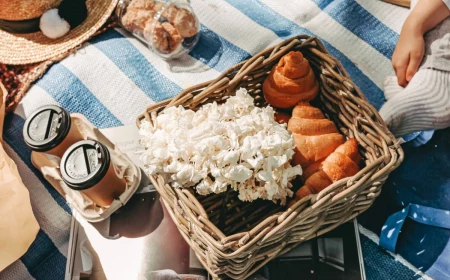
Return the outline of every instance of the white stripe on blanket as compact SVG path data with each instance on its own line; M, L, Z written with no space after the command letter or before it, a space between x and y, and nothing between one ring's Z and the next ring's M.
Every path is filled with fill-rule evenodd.
M29 93L26 95L24 97L18 105L14 112L16 114L20 116L24 119L40 107L46 105L58 105L58 103L43 89L37 85L33 85Z

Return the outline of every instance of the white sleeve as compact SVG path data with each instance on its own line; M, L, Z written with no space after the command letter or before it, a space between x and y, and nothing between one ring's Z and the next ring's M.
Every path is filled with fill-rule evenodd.
M442 0L446 6L450 9L450 0Z

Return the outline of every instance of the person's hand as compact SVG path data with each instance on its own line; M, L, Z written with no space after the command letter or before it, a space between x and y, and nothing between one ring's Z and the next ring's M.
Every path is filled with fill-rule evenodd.
M417 71L423 58L424 52L424 40L423 33L417 28L412 24L405 23L403 27L397 44L393 54L392 61L393 66L400 86L405 87L409 82Z

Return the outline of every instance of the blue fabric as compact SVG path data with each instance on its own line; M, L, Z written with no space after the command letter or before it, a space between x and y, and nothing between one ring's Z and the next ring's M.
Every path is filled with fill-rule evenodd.
M407 218L411 219L416 222L431 226L440 227L446 229L450 229L450 211L428 207L422 205L410 204L403 209L391 215L386 221L382 229L380 236L380 246L381 246L392 252L396 252L396 245L403 225ZM417 253L419 255L425 251L425 249Z
M430 131L425 131L417 132L406 135L402 137L405 141L406 142L411 142L414 147L417 147L426 144L431 139L434 134L434 130L428 130Z
M37 280L58 279L65 279L65 273L66 257L60 253L51 240L42 230L39 230L36 238L25 255L23 255L20 259L27 268L31 276Z
M192 57L219 71L224 71L243 60L248 59L251 55L247 52L231 43L216 33L202 25L201 28L202 35L200 38L198 43L190 53Z
M364 263L366 275L366 279L371 279L375 280L382 279L417 279L422 278L414 272L411 269L397 261L393 256L388 253L367 237L361 234L360 238L362 249L362 253L364 257Z
M412 210L405 209L404 213L400 212L409 205L419 205L420 209L424 207L430 208L441 209L441 214L434 218L437 224L445 224L449 222L450 218L447 214L450 209L450 129L436 131L429 142L419 147L415 147L414 143L408 143L403 146L405 154L405 160L399 168L392 173L384 186L380 196L371 208L358 219L365 227L383 236L381 240L386 239L392 225L401 220L402 230L394 230L391 234L391 239L398 235L396 251L414 265L424 271L435 279L450 279L450 229L423 224L433 218L416 211L416 207L412 207ZM412 213L413 219L403 219L403 215ZM394 245L384 245L393 252ZM418 221L414 221L414 213L416 212ZM386 220L390 224L383 229Z

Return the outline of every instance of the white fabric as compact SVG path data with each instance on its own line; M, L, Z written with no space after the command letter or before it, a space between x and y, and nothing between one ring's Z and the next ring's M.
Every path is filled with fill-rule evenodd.
M414 76L406 88L393 96L388 101L380 110L380 114L386 122L391 131L398 137L414 132L425 130L446 128L450 126L450 72L441 71L432 69L420 69Z

